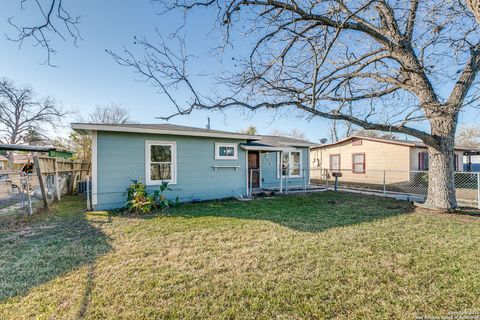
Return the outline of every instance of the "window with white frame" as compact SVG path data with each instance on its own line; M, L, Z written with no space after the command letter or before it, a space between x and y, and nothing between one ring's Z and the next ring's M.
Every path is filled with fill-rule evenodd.
M282 176L286 176L291 177L302 177L302 155L300 151L292 151L290 152L282 152L279 158L279 165L281 169Z
M147 185L154 185L159 184L164 181L174 184L176 183L176 142L171 142L147 141L146 144L146 181Z
M237 160L238 158L237 144L235 143L215 143L215 159L218 160Z

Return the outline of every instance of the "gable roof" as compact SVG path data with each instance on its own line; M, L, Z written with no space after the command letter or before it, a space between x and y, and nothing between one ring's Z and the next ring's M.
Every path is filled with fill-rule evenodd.
M277 146L282 147L282 146L297 147L310 147L315 145L315 144L308 141L293 138L280 136L262 135L261 138L262 138L260 142L262 144L273 146Z
M253 140L261 140L260 136L216 130L169 124L107 124L85 123L72 123L71 126L73 130L84 134L93 131L127 132L132 133L150 133L154 134L177 135L187 136L208 137L227 138Z
M193 127L169 124L106 124L84 123L72 123L71 126L73 130L84 134L93 131L129 132L132 133L145 133L190 136L224 138L230 138L250 141L249 144L254 143L251 141L261 141L261 143L255 142L264 146L277 147L308 147L313 146L316 144L306 141L287 137L263 135L251 135L247 134Z
M368 137L355 135L340 140L334 143L313 146L312 149L318 149L330 147L338 145L350 140L356 139L360 139L378 142L392 144L400 145L409 147L428 148L422 141L404 140L399 140L384 138ZM455 149L457 150L468 151L472 149L470 148L460 146L456 146Z
M245 150L258 151L262 151L266 152L270 151L277 152L283 152L294 151L296 147L310 148L310 147L316 145L312 143L307 141L292 138L288 137L276 136L262 136L262 140L258 141L249 141L248 143L242 144L241 148Z

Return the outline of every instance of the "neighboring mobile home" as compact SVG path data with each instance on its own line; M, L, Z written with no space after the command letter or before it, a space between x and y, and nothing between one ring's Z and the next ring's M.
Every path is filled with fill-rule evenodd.
M356 136L352 136L335 143L317 146L311 148L311 179L323 179L324 168L331 172L338 170L342 172L341 180L354 182L378 184L382 184L384 179L384 172L387 172L387 178L389 183L405 182L410 180L412 171L427 171L429 164L427 146L421 142ZM455 148L455 171L464 171L463 160L463 152L467 150L464 148Z
M309 147L314 145L308 142L284 137L260 136L166 124L128 124L114 125L79 123L73 123L72 127L75 131L92 136L92 200L95 209L110 209L124 206L126 199L126 191L132 180L142 180L151 191L157 189L162 181L168 181L171 189L166 196L173 199L177 197L183 202L248 196L249 189L274 188L280 185L281 179L290 185L300 185L309 181Z

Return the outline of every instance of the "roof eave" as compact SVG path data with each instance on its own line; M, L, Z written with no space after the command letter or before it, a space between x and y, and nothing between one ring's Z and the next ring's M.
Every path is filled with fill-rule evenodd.
M89 134L93 131L125 132L130 133L146 133L157 134L170 135L191 136L204 137L225 138L241 140L261 140L261 136L256 136L232 133L209 132L187 131L169 130L146 128L140 128L120 126L107 126L100 125L72 123L71 126L73 130L78 132L81 134Z
M316 145L311 148L320 148L331 147L345 142L356 138L359 139L364 139L366 140L380 142L380 143L395 144L404 146L413 147L417 146L415 144L398 140L399 141L393 141L374 138L370 137L358 136L352 136L345 138L333 143L321 145Z
M327 144L321 145L315 145L310 148L313 149L318 149L335 146L347 141L350 140L357 138L358 139L363 139L371 141L374 141L382 143L392 144L404 146L408 147L421 148L428 148L428 146L426 145L421 145L409 142L407 142L399 140L388 140L369 137L357 136L351 136L338 141L334 143ZM461 151L470 151L471 149L463 147L454 147L454 150Z
M259 146L245 145L241 145L241 147L243 150L252 151L263 151L280 152L284 152L293 151L296 149L292 147L268 146Z

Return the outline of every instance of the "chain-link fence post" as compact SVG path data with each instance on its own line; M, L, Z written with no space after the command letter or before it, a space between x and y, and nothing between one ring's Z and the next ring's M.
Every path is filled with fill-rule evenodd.
M30 190L30 183L28 173L27 173L25 177L26 186L27 202L28 214L31 215L33 214L32 205Z
M324 169L325 183L326 191L328 191L328 186L329 188L328 183L328 173L327 169Z
M26 208L26 191L25 180L23 176L21 175L20 175L18 183L19 197L20 202L20 206L22 209ZM13 185L13 181L12 179L12 183Z
M480 210L480 172L477 172L477 206Z
M383 174L383 194L385 197L386 193L386 172L384 169Z

